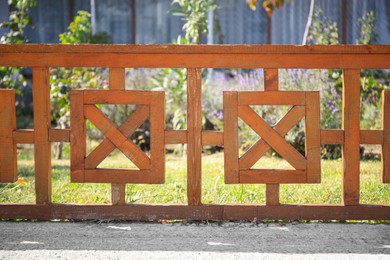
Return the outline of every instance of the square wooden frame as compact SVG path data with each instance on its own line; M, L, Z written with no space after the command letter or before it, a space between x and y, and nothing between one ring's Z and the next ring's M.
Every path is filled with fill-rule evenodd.
M224 144L225 184L250 183L262 183L269 184L292 183L321 183L320 138L320 103L319 92L315 91L307 91L248 92L227 91L223 93L224 119ZM297 124L303 116L306 120L305 127L306 152L305 157L301 156L298 152L287 144L278 146L288 148L284 153L289 156L289 151L293 152L296 156L295 160L298 167L294 170L272 169L252 169L249 167L242 167L240 160L244 155L239 158L238 131L238 117L245 117L249 119L263 120L249 107L251 105L290 105L301 113L302 117L298 118L294 117ZM290 128L281 135L276 125L271 128L268 124L264 124L260 130L266 132L270 142L283 142L284 136ZM263 138L260 140L271 148L275 148ZM250 126L253 128L259 127L257 123Z
M129 183L160 184L165 182L165 143L164 139L165 121L165 92L157 91L136 91L114 90L72 90L70 95L71 97L71 132L70 136L71 144L71 181L84 183L109 183L122 184ZM108 169L88 168L86 161L86 113L88 113L88 109L93 109L95 104L133 104L149 107L150 128L150 160L141 170L125 169ZM116 132L121 131L120 127L113 127L107 132Z

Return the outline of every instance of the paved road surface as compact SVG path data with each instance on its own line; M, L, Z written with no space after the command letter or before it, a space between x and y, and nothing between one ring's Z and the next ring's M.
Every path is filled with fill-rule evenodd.
M176 259L350 259L390 259L390 224L359 224L317 223L306 224L292 223L284 225L276 223L254 225L250 223L234 223L230 222L212 223L194 223L190 224L170 223L107 222L103 223L89 222L0 222L0 259Z

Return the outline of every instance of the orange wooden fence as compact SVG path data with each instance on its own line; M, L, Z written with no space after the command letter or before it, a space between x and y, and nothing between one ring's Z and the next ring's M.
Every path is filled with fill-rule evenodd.
M17 180L16 143L34 143L36 204L0 204L0 218L57 219L111 219L142 220L174 219L213 220L298 219L342 220L349 219L390 219L390 205L360 205L360 144L380 144L382 148L383 182L390 183L390 91L383 91L383 130L360 130L360 69L390 69L390 46L270 46L252 45L196 46L160 45L0 45L0 66L33 67L34 129L16 129L15 116L15 94L13 90L0 90L0 182L12 182ZM278 91L278 68L339 68L343 70L342 129L320 129L319 92ZM229 91L223 93L224 132L203 131L201 103L202 85L201 68L264 68L265 91L245 92ZM166 130L165 125L165 92L125 90L125 68L187 68L187 130ZM203 204L201 199L202 163L202 149L203 145L220 145L225 147L225 183L266 183L266 205L227 205ZM279 183L321 183L320 148L321 144L342 144L343 176L342 205L287 205L279 203ZM165 144L187 143L187 177L188 205L138 205L125 203L125 183L165 183ZM50 89L49 70L53 67L105 67L110 69L110 90L71 90L71 129L52 129L50 115ZM52 142L71 142L71 182L112 183L112 205L75 205L51 203L51 146ZM137 104L137 109L121 126L117 128L94 104ZM271 127L251 109L250 105L292 105L291 109L277 125ZM296 169L292 170L275 169L271 170L250 169L254 163L271 148L275 150ZM97 165L115 148L119 148L140 170L96 169ZM239 158L238 152L238 117L263 137ZM127 138L149 117L151 126L151 147L150 156L146 155ZM284 140L284 135L304 117L306 121L305 132L306 153L304 157ZM85 130L86 119L90 120L105 136L105 141L86 157Z

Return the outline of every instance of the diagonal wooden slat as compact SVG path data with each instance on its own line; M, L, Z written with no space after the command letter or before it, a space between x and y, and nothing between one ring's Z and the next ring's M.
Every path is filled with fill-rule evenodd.
M149 114L149 106L145 105L139 105L137 109L133 112L119 128L119 131L127 138L131 136L137 128L141 126L142 124L147 118ZM105 139L89 154L85 160L85 167L89 169L97 167L116 147L109 139Z
M132 142L127 139L116 127L100 110L93 105L85 105L84 108L85 117L89 119L117 148L141 170L150 168L150 159L143 153L141 149Z
M271 148L264 139L260 139L239 159L240 169L249 169ZM295 106L273 127L281 136L285 136L289 131L294 126L304 117L305 113L305 108L302 106Z
M296 149L286 142L284 138L271 127L255 112L248 106L239 106L238 111L239 117L246 123L256 132L277 152L297 170L302 170L306 169L306 160Z

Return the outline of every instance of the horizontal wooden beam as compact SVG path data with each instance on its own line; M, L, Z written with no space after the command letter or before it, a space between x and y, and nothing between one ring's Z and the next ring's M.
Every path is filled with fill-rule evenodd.
M0 53L0 66L29 67L97 67L144 68L267 68L292 68L311 69L309 68L324 69L338 68L347 69L386 69L390 67L390 54L360 54L344 53L331 54L315 53L311 54L285 53L278 54L258 53L249 54L245 53L176 53L172 54L162 53L151 54L107 53Z
M363 144L383 144L383 130L360 130L360 143Z
M49 129L49 138L50 142L70 142L70 129Z
M97 219L145 221L154 221L167 219L216 220L246 220L251 221L254 219L261 220L265 219L270 220L377 220L390 220L390 206L382 205L356 205L352 206L330 205L275 205L271 206L255 205L224 205L206 204L199 206L173 205L136 205L134 204L113 206L109 205L80 205L58 204L42 205L20 204L0 204L0 219L34 219L43 220L58 219L93 220Z
M221 131L203 131L202 134L202 145L219 146L223 146L224 144L224 133Z
M321 144L344 144L344 139L343 130L337 129L321 129ZM360 133L361 144L383 144L383 130L361 130ZM165 130L165 144L182 144L187 143L187 130ZM223 131L202 131L202 145L208 145L223 146L224 140L223 140ZM20 129L13 132L13 138L16 143L33 144L34 140L34 129ZM50 142L70 142L70 129L49 129L49 138Z
M165 130L165 143L168 144L183 144L187 143L187 130Z
M387 45L254 45L231 45L227 44L219 45L188 45L166 44L92 44L65 45L59 44L2 44L0 47L0 53L122 53L145 54L171 54L178 53L182 54L191 53L201 54L208 53L214 53L218 54L227 53L242 53L251 54L255 53L276 54L308 54L315 53L338 54L350 53L359 54L390 54L390 47Z
M322 129L321 132L321 144L343 144L344 142L344 131L340 129ZM383 130L360 130L360 144L383 144Z
M34 142L34 130L32 129L21 129L13 132L13 138L15 143L26 144L33 144Z

